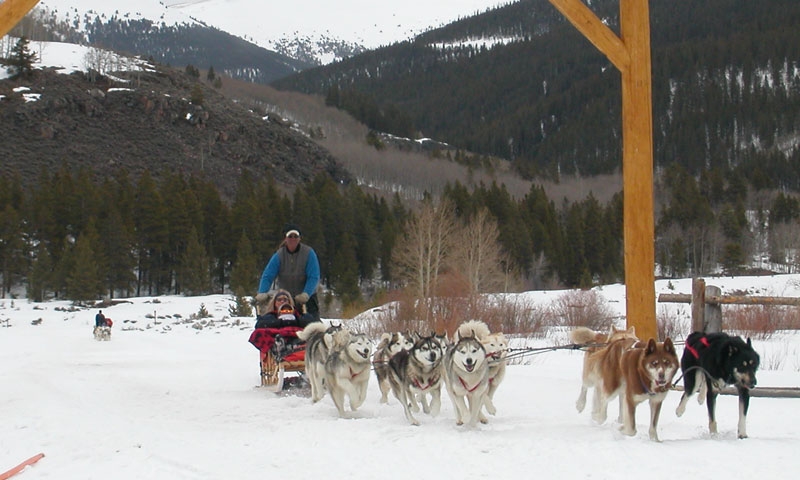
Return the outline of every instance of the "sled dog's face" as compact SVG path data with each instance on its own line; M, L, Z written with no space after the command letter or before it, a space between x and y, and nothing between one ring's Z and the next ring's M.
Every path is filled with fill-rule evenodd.
M667 338L664 343L658 343L651 339L641 360L641 366L646 373L647 380L649 380L652 392L667 387L672 384L671 383L679 367L678 358L671 339Z
M498 332L489 335L481 341L486 351L486 355L494 360L501 360L506 358L508 351L508 343L506 338L503 333Z
M482 366L486 358L486 351L479 341L472 337L465 337L458 341L453 348L453 361L454 365L463 370L470 373Z
M402 350L408 351L414 346L414 342L408 333L397 332L392 334L388 349L389 356L392 356L398 352Z
M751 338L747 338L746 347L737 347L733 345L729 347L730 363L732 371L732 375L735 380L735 385L744 387L749 389L755 387L757 382L756 377L756 372L760 363L760 357L752 348Z
M350 340L346 347L348 355L355 360L359 361L369 361L372 349L372 345L366 335L367 334L359 333L350 335Z
M415 343L410 351L417 362L418 362L422 365L433 365L442 360L443 354L442 346L435 336L430 336L428 337L422 337Z

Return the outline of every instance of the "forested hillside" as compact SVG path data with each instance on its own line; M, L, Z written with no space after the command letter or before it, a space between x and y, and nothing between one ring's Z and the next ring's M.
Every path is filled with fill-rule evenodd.
M523 175L555 178L568 172L589 175L620 170L620 74L576 29L566 22L547 0L526 0L434 30L411 41L376 50L331 65L308 70L272 83L276 87L326 95L329 103L349 111L372 128L401 135L431 137L457 147L510 160ZM696 176L705 170L738 171L760 188L769 186L800 190L798 135L800 114L800 3L790 0L711 0L699 3L651 0L655 161L659 169L677 163ZM613 28L617 29L618 1L595 0L590 7ZM490 39L506 41L489 48L484 44Z

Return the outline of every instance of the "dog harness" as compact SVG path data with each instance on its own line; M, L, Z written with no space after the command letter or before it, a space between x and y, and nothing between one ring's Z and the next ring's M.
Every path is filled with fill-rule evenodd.
M685 348L685 349L689 351L695 359L699 359L699 353L695 347L691 345L687 344L686 343ZM709 342L707 338L708 337L703 336L698 339L699 343L705 347L709 347Z
M470 388L468 386L464 380L459 375L458 378L463 387L467 390L468 394L473 392L477 389L481 382L479 381L474 387Z

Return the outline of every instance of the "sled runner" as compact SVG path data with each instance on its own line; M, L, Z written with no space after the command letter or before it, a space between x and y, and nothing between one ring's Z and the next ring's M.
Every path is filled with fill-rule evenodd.
M249 341L260 351L260 359L259 364L260 368L261 386L277 393L285 389L303 387L308 385L305 376L305 342L300 341L297 337L297 332L302 329L296 327L283 327L279 328L259 328L254 330ZM298 374L290 377L284 376L288 372L294 372Z

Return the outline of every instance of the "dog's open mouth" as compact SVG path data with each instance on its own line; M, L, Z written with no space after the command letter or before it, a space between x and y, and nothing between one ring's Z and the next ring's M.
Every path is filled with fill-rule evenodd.
M369 354L370 353L366 350L362 351L360 351L358 352L361 357L365 359L368 358Z
M464 364L464 368L466 371L471 373L474 369L475 368L475 364L474 363L470 363L468 364Z

